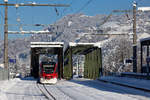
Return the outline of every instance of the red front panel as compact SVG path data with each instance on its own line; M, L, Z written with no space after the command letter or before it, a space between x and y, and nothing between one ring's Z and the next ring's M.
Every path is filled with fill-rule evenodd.
M40 74L40 78L50 79L53 78L58 78L58 72L56 72L57 68L57 64L55 64L54 71L53 73L45 73L44 68L43 70L42 64L40 65L41 69Z

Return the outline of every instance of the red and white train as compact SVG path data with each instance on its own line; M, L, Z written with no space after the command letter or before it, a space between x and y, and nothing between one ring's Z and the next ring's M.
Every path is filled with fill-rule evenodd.
M40 83L47 84L55 84L56 83L58 78L57 63L55 62L49 61L51 62L41 62L40 65L40 72L39 70L40 74Z

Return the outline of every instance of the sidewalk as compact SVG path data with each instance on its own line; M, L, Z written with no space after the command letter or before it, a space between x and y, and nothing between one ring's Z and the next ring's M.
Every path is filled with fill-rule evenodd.
M123 77L119 77L108 76L104 77L99 77L101 78L97 80L101 81L106 82L119 85L128 87L137 89L146 91L150 92L150 80L139 79L131 78Z

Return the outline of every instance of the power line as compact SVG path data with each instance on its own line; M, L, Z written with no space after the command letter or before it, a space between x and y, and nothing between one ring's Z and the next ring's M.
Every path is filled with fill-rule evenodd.
M69 5L61 4L35 4L37 3L33 4L35 3L29 4L21 4L23 3L19 4L4 4L0 3L0 6L7 6L5 5L10 6L47 6L60 7L69 7Z
M4 16L2 12L0 10L0 14L2 18L1 19L1 24L3 24L3 22Z
M0 14L3 19L4 19L4 16L2 12L0 10Z
M89 0L77 11L75 12L78 13L91 3L93 0Z
M138 0L136 3L138 4L142 2L144 0Z
M144 4L144 1L146 1L146 0L138 0L136 2L138 6L139 4ZM148 0L147 0L148 1Z
M71 6L68 8L64 8L61 13L60 17L62 17L69 8L71 8ZM71 5L73 4L73 0L68 4Z
M57 31L59 27L59 25L56 25L58 19L62 17L64 14L66 10L67 12L68 8L68 7L63 9L61 13L60 13L56 7L54 7L54 9L56 13L57 16L55 20L53 25L57 27ZM73 1L73 0L68 4L68 5L72 5ZM70 7L71 7L72 6L70 6Z

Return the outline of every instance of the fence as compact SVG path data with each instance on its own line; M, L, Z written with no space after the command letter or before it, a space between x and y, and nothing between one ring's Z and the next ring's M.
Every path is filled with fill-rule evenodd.
M2 68L0 68L0 81L3 80L7 80L8 78L8 69Z

